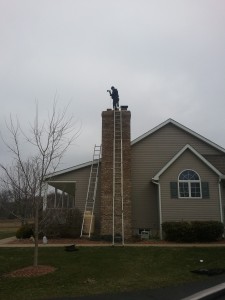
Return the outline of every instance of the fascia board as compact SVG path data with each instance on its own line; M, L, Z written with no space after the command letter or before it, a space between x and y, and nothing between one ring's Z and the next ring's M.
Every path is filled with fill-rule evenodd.
M178 159L184 152L188 149L195 155L204 163L219 176L221 177L224 175L217 169L207 160L198 152L191 146L188 144L187 144L162 168L152 179L153 180L158 181L160 176Z

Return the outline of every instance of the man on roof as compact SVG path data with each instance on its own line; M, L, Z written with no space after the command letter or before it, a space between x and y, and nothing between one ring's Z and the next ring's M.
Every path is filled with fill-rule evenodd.
M106 91L109 92L110 95L113 100L113 109L117 110L119 107L119 96L118 91L114 86L111 87L111 91L109 90Z

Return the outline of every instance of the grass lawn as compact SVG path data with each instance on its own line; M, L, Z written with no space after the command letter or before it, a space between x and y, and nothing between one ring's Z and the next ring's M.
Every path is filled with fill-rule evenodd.
M14 236L16 235L16 232L21 225L21 223L19 221L15 220L0 220L0 239L2 239Z
M16 235L16 232L18 228L0 228L0 239L2 239L14 236Z
M58 268L55 272L44 276L32 278L7 278L2 276L4 273L28 266L32 265L33 255L33 248L0 248L0 299L15 300L19 299L23 300L34 299L45 299L49 297L64 296L75 296L91 294L118 292L132 290L148 289L171 285L205 278L190 272L191 270L202 267L210 268L225 267L225 253L224 248L192 248L136 247L81 247L77 252L65 252L63 248L43 248L39 249L39 263L45 265L50 265ZM204 259L204 263L200 265L199 259Z

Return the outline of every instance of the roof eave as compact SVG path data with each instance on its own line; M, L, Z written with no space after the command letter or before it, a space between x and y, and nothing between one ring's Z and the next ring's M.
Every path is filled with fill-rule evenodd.
M53 177L68 173L73 171L77 170L90 166L94 163L96 163L99 161L97 160L93 161L95 162L91 161L81 164L65 169L51 173L47 175L44 177L44 181L45 181L52 178Z

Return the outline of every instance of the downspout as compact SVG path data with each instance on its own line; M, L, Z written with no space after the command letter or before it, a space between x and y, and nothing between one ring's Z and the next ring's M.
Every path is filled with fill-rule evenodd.
M220 219L222 223L224 223L223 216L222 203L221 188L221 178L220 178L218 183L219 193L219 200L220 214Z
M153 179L152 178L152 182L158 186L158 190L159 206L159 225L160 233L159 231L160 240L162 240L162 216L161 201L161 190L160 183L157 181Z

